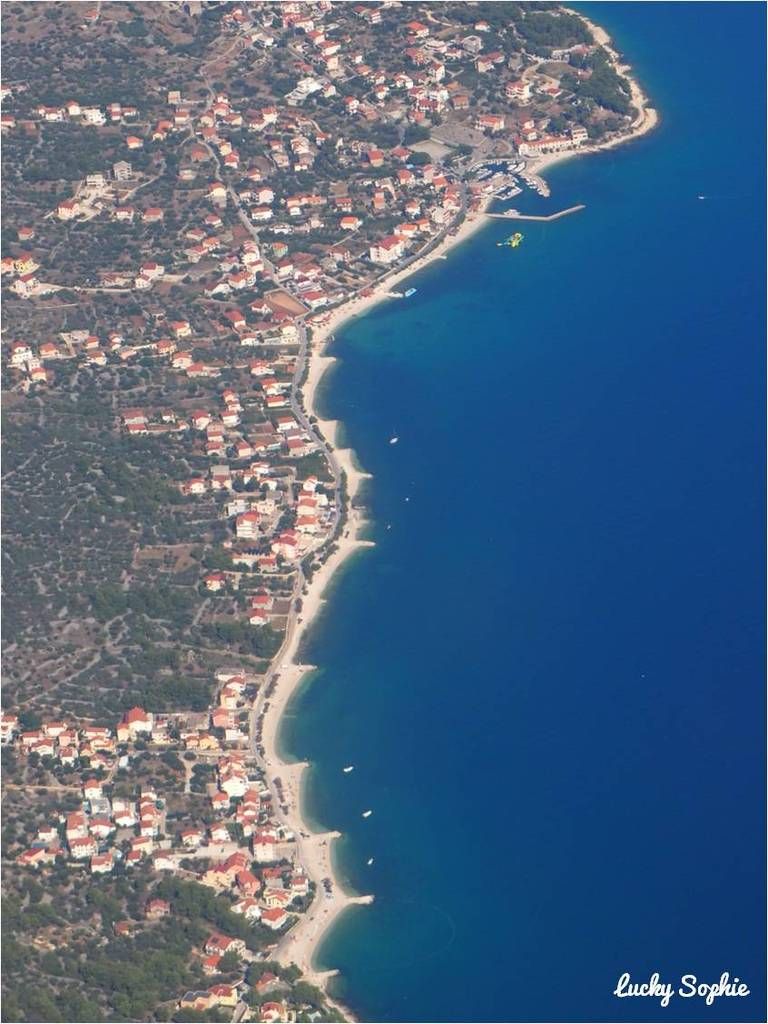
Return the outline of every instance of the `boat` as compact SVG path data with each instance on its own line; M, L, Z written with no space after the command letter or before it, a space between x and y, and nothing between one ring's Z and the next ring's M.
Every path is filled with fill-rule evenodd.
M705 200L707 197L705 195L701 195L701 194L697 196L698 201L699 200Z
M369 866L373 865L374 861L374 857L373 859L372 857L367 860L367 865Z
M353 771L354 770L354 766L353 765L349 765L343 768L343 773L349 773Z
M519 246L523 240L524 236L521 232L517 232L503 241L496 243L498 247L508 247L515 248Z
M361 814L363 818L367 818L371 816L373 812L371 811L373 810L367 810Z
M392 436L394 437L390 438L389 443L391 445L397 444L399 441L399 437L397 436Z
M412 295L416 293L417 289L415 287L411 287L404 292L404 296L403 297L407 298L412 296Z

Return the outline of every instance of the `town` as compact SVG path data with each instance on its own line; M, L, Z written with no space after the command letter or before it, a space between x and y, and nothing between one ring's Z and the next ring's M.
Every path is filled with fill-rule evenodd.
M364 497L353 491L335 439L316 417L311 368L331 339L332 318L450 243L468 222L526 189L548 195L540 171L556 156L590 149L633 132L643 112L617 55L600 44L583 18L552 4L279 2L12 4L4 14L2 286L5 318L2 351L6 521L3 709L4 907L11 953L4 992L14 1020L55 1020L65 1004L73 1019L322 1021L350 1014L296 967L292 934L322 913L338 882L312 873L306 860L307 836L289 824L283 781L268 770L262 727L314 580L341 543L364 530Z
M67 801L37 828L31 845L16 856L17 865L39 871L60 861L96 876L129 869L194 881L228 898L231 913L254 927L229 935L212 932L199 951L199 968L206 976L222 975L279 955L279 939L311 902L316 888L302 871L295 837L282 826L273 811L277 800L261 772L249 765L244 748L249 736L238 727L237 716L252 682L243 672L218 672L219 704L205 714L157 716L135 706L112 729L61 721L43 723L39 729L23 730L16 715L5 713L0 720L2 742L18 754L24 764L48 772ZM149 784L131 781L146 774L140 764L142 751L160 750L165 763L181 767L184 776L182 793L199 793L200 822L196 821L178 792L171 797ZM180 995L180 1008L236 1007L245 982L243 974L232 983L217 982L204 990ZM144 904L143 919L152 920L173 915L172 901L153 896ZM261 1020L286 1019L287 1005L268 1000L261 1007ZM122 919L113 923L115 936L128 934L138 922ZM80 785L66 783L74 774L60 772L69 768L88 776Z

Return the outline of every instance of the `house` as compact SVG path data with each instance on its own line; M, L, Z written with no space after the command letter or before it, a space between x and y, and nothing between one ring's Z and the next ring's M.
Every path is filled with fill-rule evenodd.
M154 854L152 861L152 866L154 871L173 871L176 865L173 859L167 854L160 852Z
M71 857L76 860L87 859L96 856L98 852L97 844L94 838L89 836L84 838L73 838L68 840L68 844Z
M236 876L236 884L238 889L246 896L256 896L262 887L261 881L249 870L242 870Z
M204 1012L212 1008L214 1004L214 997L206 990L202 991L187 991L181 998L178 1005L180 1009L190 1009L200 1013Z
M274 974L270 971L266 971L258 980L253 987L254 987L259 995L262 996L279 988L285 988L286 984Z
M111 872L114 866L114 856L111 850L104 853L104 854L92 856L90 864L90 868L91 874L102 874Z
M202 969L205 974L212 975L219 973L218 966L222 956L216 955L211 955L211 956L204 958L202 962Z
M140 267L140 276L146 280L151 281L163 276L165 269L163 266L149 260L148 262L142 263Z
M522 80L516 80L505 83L505 94L507 98L522 106L530 103L532 96L532 91L530 82Z
M251 846L254 857L258 863L269 863L275 861L277 857L276 847L277 841L275 837L266 833L258 833L252 837Z
M505 119L503 115L491 114L480 114L476 119L474 125L476 129L483 131L488 131L493 134L503 130L505 126Z
M171 357L171 365L176 369L187 370L192 365L193 361L192 354L188 351L178 351Z
M139 707L135 707L126 712L116 728L118 741L123 742L134 739L141 734L152 734L154 719L154 715Z
M278 907L283 908L287 907L291 902L294 897L290 891L282 887L269 886L265 891L262 897L264 905L271 909Z
M69 220L73 219L79 214L80 210L79 203L74 199L68 199L59 203L57 207L57 215L60 220Z
M260 919L262 913L262 909L259 905L257 900L251 897L247 897L238 901L232 905L232 912L243 916L250 921L255 921Z
M218 984L211 987L209 990L213 1005L235 1008L238 1001L237 990L235 986L224 984Z
M44 865L53 863L58 852L58 848L52 848L46 849L42 847L33 847L22 852L16 859L16 863L23 867L29 867L38 868Z
M271 1001L262 1004L260 1008L260 1020L265 1024L278 1024L276 1023L288 1020L288 1012L284 1003Z
M194 429L202 431L206 429L212 421L212 418L210 414L201 410L197 410L192 413L190 417L190 421Z
M191 336L191 324L187 321L172 321L170 324L171 331L177 339Z
M207 575L204 579L204 584L207 590L214 593L218 592L226 586L226 577L224 573L220 572L216 572Z
M102 784L95 779L88 779L83 784L83 795L86 800L97 800L101 798L103 794Z
M19 719L17 715L5 712L4 711L0 717L0 740L5 743L14 738L18 731L19 725Z
M33 352L29 345L22 342L13 342L11 346L10 361L10 365L14 367L20 368L26 365L33 357Z
M422 23L414 20L407 23L405 27L408 32L415 38L426 38L429 34L429 28Z
M254 512L247 512L237 517L235 527L236 536L240 539L257 539L259 535L258 527L260 520L258 513Z
M224 316L235 330L240 330L246 326L246 319L244 314L238 309L225 310Z
M240 954L244 953L246 948L245 943L242 939L234 938L218 933L213 933L208 938L204 946L204 952L209 955L218 955L223 956L230 952Z
M72 812L65 817L65 834L67 841L77 838L88 838L88 830L85 815L81 812Z
M371 262L387 265L394 263L402 257L404 250L404 243L401 237L394 235L383 237L379 242L372 244L369 251Z
M296 533L289 531L284 531L272 544L272 549L276 555L280 555L289 560L295 559L299 553L298 539Z
M145 908L145 916L147 919L154 920L169 916L171 912L171 907L169 902L159 898L149 900Z
M195 828L183 830L180 834L180 839L183 846L190 849L196 849L202 843L204 836L202 830Z
M113 175L115 180L120 182L130 180L132 176L132 164L126 161L118 161L113 164Z
M223 843L230 841L230 836L228 828L223 824L215 824L210 827L209 832L209 836L211 843ZM213 795L212 803L217 810L215 801L217 797L222 798L227 808L230 801L226 794L222 793ZM220 804L222 800L216 801Z
M280 906L263 910L261 914L261 922L272 930L279 930L287 921L289 916Z
M97 839L104 840L108 838L116 829L116 825L108 818L104 817L92 817L89 822L89 830Z

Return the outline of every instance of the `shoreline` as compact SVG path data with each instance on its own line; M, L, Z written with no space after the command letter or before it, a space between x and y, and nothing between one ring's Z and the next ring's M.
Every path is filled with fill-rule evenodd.
M581 13L569 7L563 7L564 12L576 15L585 23L592 35L595 42L606 50L612 58L616 71L627 79L630 85L631 101L639 113L632 123L629 131L606 140L561 153L544 154L531 160L526 167L526 173L540 177L544 171L562 161L575 157L597 153L606 150L612 149L641 137L654 129L660 121L660 116L656 108L650 106L649 99L633 75L630 65L622 64L618 53L612 43L610 35L600 26Z
M489 223L486 213L494 197L483 198L478 208L466 214L454 234L447 233L434 248L403 268L383 275L364 296L357 294L312 325L312 336L307 349L307 375L300 389L305 415L315 418L318 434L332 446L338 469L346 475L346 522L334 550L314 575L302 595L302 609L291 635L277 657L274 689L263 717L262 740L265 768L270 779L280 778L286 812L280 815L297 836L300 859L309 878L317 884L317 895L310 908L280 941L273 957L284 964L295 963L310 982L327 991L327 981L339 971L316 969L314 960L323 937L349 907L373 903L373 895L358 895L345 888L334 861L333 844L342 834L336 831L315 832L302 811L303 785L309 763L286 761L279 750L278 740L282 716L305 676L316 668L298 661L300 645L327 599L324 595L336 573L352 555L374 544L358 537L367 520L353 505L362 481L372 476L360 468L352 448L336 448L340 422L322 417L317 409L318 387L337 358L326 353L335 331L352 318L362 316L388 297L392 288L452 250ZM621 146L650 132L659 123L659 116L626 65L622 65L606 31L578 12L563 8L583 19L597 43L609 51L618 71L629 80L633 104L639 112L629 131L608 140L563 153L545 154L526 161L526 174L537 177L560 161ZM349 1021L356 1019L349 1009L328 997ZM323 895L322 879L332 879L331 895Z
M301 389L305 414L316 418L316 429L324 440L332 445L338 468L346 476L347 518L342 534L335 542L336 548L313 576L302 595L302 609L289 639L278 656L275 685L262 721L263 763L269 778L281 780L283 801L288 811L280 813L287 826L297 834L299 857L309 877L319 888L312 906L281 939L273 957L284 964L295 963L309 982L327 991L327 981L339 972L317 970L314 960L322 938L347 908L373 903L374 896L356 894L346 889L334 862L333 842L342 836L338 831L314 832L302 808L303 782L309 762L285 760L279 744L280 724L285 711L305 676L316 668L299 661L300 645L326 602L325 593L339 568L355 553L375 545L358 536L368 520L352 505L363 481L372 477L359 467L353 449L336 447L340 422L321 417L316 407L318 385L337 358L325 354L334 332L347 320L363 314L386 298L394 285L441 257L445 251L467 239L486 224L485 204L465 217L455 234L447 234L432 250L406 267L384 276L366 296L357 296L334 310L313 330L307 354L308 374ZM329 898L322 894L323 878L331 878L333 885ZM350 1021L355 1019L350 1010L331 999Z
M315 832L302 811L303 778L309 762L285 760L279 746L279 733L283 715L304 677L316 667L299 661L299 650L307 631L314 623L326 600L324 595L337 571L352 554L373 546L372 542L359 539L358 534L365 521L359 512L351 508L351 500L367 475L356 467L351 450L334 448L337 464L347 477L348 517L341 535L335 542L335 549L313 576L301 596L302 608L290 637L280 655L268 708L264 712L262 728L263 764L270 780L280 779L282 786L282 804L288 809L279 816L296 835L299 860L307 875L317 885L317 895L310 908L280 940L274 954L275 959L285 964L294 963L301 969L307 981L324 989L326 980L336 971L317 971L314 966L314 956L321 937L342 912L351 906L370 903L374 897L354 894L345 888L335 867L333 856L333 841L341 836L337 831ZM333 441L337 424L333 421L319 421L318 425L324 437ZM330 896L323 895L322 881L329 877L333 884Z

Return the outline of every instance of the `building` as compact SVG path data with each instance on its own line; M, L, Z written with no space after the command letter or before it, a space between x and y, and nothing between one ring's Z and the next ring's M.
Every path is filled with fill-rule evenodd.
M402 257L404 250L404 240L398 236L392 235L384 238L370 246L369 254L372 262L387 265L394 263Z

